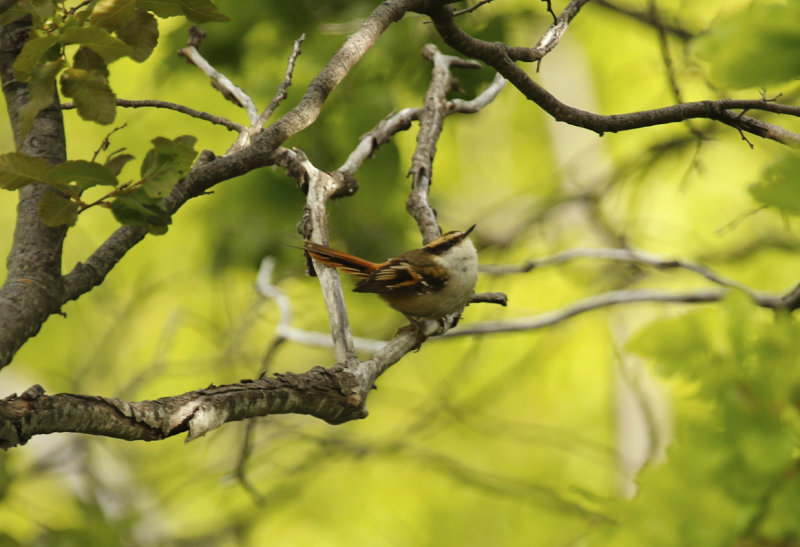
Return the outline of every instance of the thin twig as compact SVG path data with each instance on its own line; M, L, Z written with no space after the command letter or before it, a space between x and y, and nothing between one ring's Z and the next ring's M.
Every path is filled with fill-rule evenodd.
M728 291L721 289L708 289L675 293L646 289L612 291L592 296L555 311L547 312L531 317L499 321L476 323L450 331L439 338L447 338L459 336L478 335L496 333L530 331L548 327L580 314L597 309L616 305L643 302L682 303L700 303L720 301Z
M602 248L598 249L573 249L538 259L529 260L518 266L481 266L481 272L493 275L501 275L515 273L526 273L536 268L569 262L578 259L599 259L632 262L662 269L673 268L681 268L697 273L713 283L726 287L739 289L754 298L760 296L756 291L736 281L728 279L702 264L679 259L666 258L653 254L626 248L621 249L613 248Z
M130 108L152 107L173 110L214 124L221 125L232 131L241 132L246 127L223 117L214 115L178 104L159 100L136 100L116 99L116 105L121 107ZM66 110L77 108L73 102L61 103L61 109Z
M223 74L216 70L199 52L197 48L205 33L197 27L194 26L190 28L190 38L186 46L178 51L178 54L184 57L201 70L211 79L213 86L217 89L229 100L240 106L245 110L252 126L258 122L259 118L256 106L250 97Z
M289 58L284 78L280 84L276 93L265 110L262 113L255 125L257 129L263 127L266 122L278 106L287 96L287 88L291 85L294 68L297 59L301 52L301 46L306 36L304 32L294 43L293 50Z

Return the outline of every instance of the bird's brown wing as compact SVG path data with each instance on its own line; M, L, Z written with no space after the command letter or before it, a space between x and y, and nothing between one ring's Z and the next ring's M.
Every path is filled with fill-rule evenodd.
M448 277L443 270L432 265L411 264L406 259L393 259L357 283L354 291L359 292L367 292L386 295L395 294L400 294L404 292L423 293L433 293L443 288Z

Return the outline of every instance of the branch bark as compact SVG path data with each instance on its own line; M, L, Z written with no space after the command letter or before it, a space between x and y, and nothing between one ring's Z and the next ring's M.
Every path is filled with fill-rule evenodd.
M716 101L709 100L677 104L667 107L616 115L602 115L572 107L562 102L534 81L515 61L540 61L547 52L551 50L563 34L568 21L577 14L577 8L586 2L573 0L535 48L519 48L496 42L490 43L471 36L458 27L450 8L445 6L432 9L430 13L435 27L445 42L463 55L482 60L494 68L528 98L557 120L601 134L679 122L696 118L706 118L722 122L739 130L786 144L800 145L800 135L785 129L738 114L731 110L756 110L800 117L800 107L780 104L764 100L741 100L727 99Z

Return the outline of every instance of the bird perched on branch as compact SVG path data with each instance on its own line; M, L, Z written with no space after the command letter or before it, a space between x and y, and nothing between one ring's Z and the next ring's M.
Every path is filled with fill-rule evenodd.
M468 237L474 225L464 232L458 231L448 232L423 247L405 252L382 263L376 263L306 240L304 248L315 261L341 270L359 278L354 290L358 292L375 293L413 322L423 319L437 320L445 316L462 310L470 301L474 293L478 272L478 261L476 248Z

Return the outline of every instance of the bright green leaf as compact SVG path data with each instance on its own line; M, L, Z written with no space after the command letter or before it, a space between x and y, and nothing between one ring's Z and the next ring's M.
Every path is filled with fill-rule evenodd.
M114 176L118 176L122 170L125 165L130 161L134 159L134 156L130 154L118 154L107 159L104 165Z
M62 73L61 82L62 93L66 96L73 98L79 115L84 119L94 121L101 124L109 124L113 122L116 113L115 96L108 85L107 80L98 73L79 69L68 69Z
M800 214L800 155L793 153L787 153L764 170L761 182L754 184L749 188L751 195L759 202L765 205L773 207L792 214Z
M800 77L800 2L790 2L786 4L754 2L730 17L714 24L710 32L695 40L695 52L710 62L712 79L723 84L736 88L759 87L785 82Z
M147 154L143 160L140 173L144 182L141 188L150 196L156 198L165 197L190 168L197 154L194 148L196 138L189 136L180 136L173 140L157 137L151 141L154 146Z
M73 27L65 30L62 35L64 43L69 44L80 44L92 49L96 53L101 56L105 63L108 64L121 57L130 55L132 52L132 48L120 40L110 35L105 29L98 27Z
M12 152L0 155L0 188L9 190L13 190L32 183L41 182L46 182L48 174L51 168L48 162L41 158L33 157L17 152Z
M148 58L157 44L159 35L157 22L154 16L148 12L140 11L126 24L118 29L117 28L116 34L122 41L131 46L133 50L130 56L134 60L138 62L142 62Z
M41 64L34 69L33 74L28 84L29 99L27 104L21 109L20 114L21 133L24 137L29 133L34 120L39 113L57 100L56 92L55 77L65 64L63 59L59 58L58 60Z
M109 76L109 72L105 62L102 57L86 46L81 46L77 51L73 57L73 68L96 72L107 78Z
M97 163L83 160L66 161L52 168L47 179L55 184L64 185L74 185L75 190L79 193L88 188L98 185L117 186L118 182L114 174L106 167Z
M33 71L47 51L59 43L59 37L55 35L48 35L43 37L30 39L25 45L15 61L13 66L15 78L20 81L28 81L32 75Z
M44 194L38 204L39 212L43 223L49 226L74 225L78 217L79 207L77 204L58 192L50 190Z
M100 0L96 5L91 13L90 22L95 25L109 29L115 29L127 23L135 13L137 0Z
M195 23L216 22L226 22L230 20L228 17L220 13L215 5L209 0L177 0L185 16L191 21Z
M147 196L138 191L131 194L123 194L114 199L111 204L112 212L117 220L122 224L133 226L152 227L159 227L164 230L151 233L166 233L166 228L171 222L171 217L161 206L151 203Z

